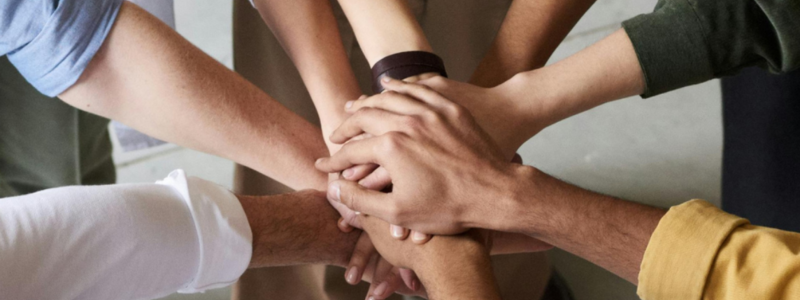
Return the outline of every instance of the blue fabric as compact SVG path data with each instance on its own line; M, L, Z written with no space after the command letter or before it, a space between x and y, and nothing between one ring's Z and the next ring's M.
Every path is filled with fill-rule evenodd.
M0 55L8 55L9 60L30 83L43 94L53 97L61 93L75 83L102 44L113 24L123 0L1 0L0 5Z

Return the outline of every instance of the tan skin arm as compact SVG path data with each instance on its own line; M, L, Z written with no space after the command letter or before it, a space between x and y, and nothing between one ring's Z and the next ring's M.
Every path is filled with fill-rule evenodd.
M544 66L552 54L569 32L595 1L591 0L575 0L571 1L555 0L514 0L491 47L470 80L470 83L484 87L490 87L497 86L520 72L532 70Z
M84 72L77 83L60 95L64 101L80 109L122 122L157 138L230 159L257 170L294 188L325 188L326 176L314 170L313 161L327 152L320 138L320 130L290 111L235 73L229 70L192 45L175 32L136 5L125 2L121 8L115 24L101 48Z
M491 300L500 300L498 287L495 282L488 250L492 244L491 237L483 232L474 230L462 235L452 236L437 236L424 245L417 245L410 241L401 241L389 236L389 224L375 217L362 216L361 221L365 229L383 257L393 264L414 270L426 288L429 299L434 300L442 299Z

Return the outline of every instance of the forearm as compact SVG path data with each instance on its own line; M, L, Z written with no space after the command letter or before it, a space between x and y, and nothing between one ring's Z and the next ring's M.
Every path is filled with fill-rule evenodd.
M590 261L636 284L643 255L651 236L665 212L664 210L587 191L554 178L531 167L523 166L521 170L517 188L513 188L520 200L514 201L523 207L517 210L518 214L504 221L507 230L525 233Z
M541 129L539 124L552 124L571 116L608 102L626 97L640 94L644 88L643 75L635 52L629 39L623 30L619 30L593 45L557 63L537 70L521 73L498 87L509 99L515 99L523 112L530 114L523 118L528 124L522 128L533 130L527 133L529 138Z
M263 197L238 196L246 214L253 232L253 258L250 264L251 268L305 264L324 264L346 266L358 238L361 232L357 230L349 233L341 232L336 225L339 215L324 198L324 193L311 191L273 196Z
M427 253L421 257L421 267L415 269L431 300L450 299L483 299L487 300L500 299L499 292L494 277L489 255L482 245L476 243L466 243L462 240L454 241L458 238L443 236L445 237L436 237L428 244L419 247L428 247Z
M155 137L184 146L228 158L257 170L294 188L325 188L326 176L313 168L313 161L327 154L319 129L291 112L254 86L203 53L162 23L136 6L126 2L121 8L115 24L104 43L76 84L60 95L63 100L80 109L120 121Z
M466 233L454 236L435 236L427 244L419 245L407 240L399 240L389 235L389 224L375 217L360 215L360 221L371 240L383 258L396 266L413 269L425 287L431 300L444 299L499 299L499 295L492 271L487 245L491 246L491 238L486 231L472 230Z
M514 0L491 47L470 80L472 84L485 87L495 86L507 80L517 73L542 67L580 18L594 2L594 0L578 0L570 1L548 0Z
M422 51L433 52L419 24L405 0L386 0L382 1L364 0L338 0L353 29L360 46L371 67L381 59L392 54L408 51Z
M361 92L350 65L348 56L342 44L341 37L331 4L328 0L296 1L268 0L256 0L255 4L265 22L273 32L297 68L319 113L323 130L328 133L337 127L346 116L343 110L345 102L359 97Z

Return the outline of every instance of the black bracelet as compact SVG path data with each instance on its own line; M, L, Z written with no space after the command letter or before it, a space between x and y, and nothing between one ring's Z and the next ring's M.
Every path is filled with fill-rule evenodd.
M397 53L386 57L377 62L372 68L373 82L373 90L376 94L381 93L384 89L380 80L386 76L392 78L401 80L405 78L431 72L437 73L446 78L447 76L443 61L440 57L433 53L422 51L411 51Z

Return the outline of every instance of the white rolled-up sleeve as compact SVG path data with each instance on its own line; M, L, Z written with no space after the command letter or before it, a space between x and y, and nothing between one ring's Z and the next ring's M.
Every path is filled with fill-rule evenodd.
M64 187L18 197L0 199L0 294L3 299L149 299L161 297L177 291L188 293L224 286L234 282L248 266L252 253L252 234L244 212L237 198L225 188L199 178L187 177L180 169L155 184L132 184L86 187Z

